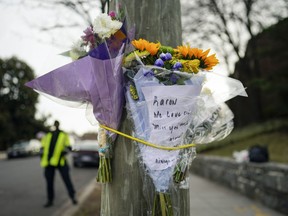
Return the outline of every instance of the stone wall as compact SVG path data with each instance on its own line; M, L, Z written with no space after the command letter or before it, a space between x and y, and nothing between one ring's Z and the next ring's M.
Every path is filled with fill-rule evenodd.
M249 163L251 162L237 163L234 159L212 156L203 156L199 155L193 162L191 168L191 172L220 183L237 191L253 199L257 199L267 206L285 214L288 214L288 165L276 163Z

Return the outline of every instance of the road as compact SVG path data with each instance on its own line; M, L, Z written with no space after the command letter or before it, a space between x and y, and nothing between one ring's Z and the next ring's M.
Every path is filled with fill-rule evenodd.
M64 185L58 172L56 175L55 182L56 196L53 207L46 209L42 207L46 200L45 185L42 168L39 165L39 157L31 157L29 158L24 158L8 160L0 157L0 216L32 216L36 215L47 216L56 216L71 215L68 210L75 210L71 205ZM195 175L191 175L190 180L190 207L191 215L204 216L276 216L284 216L284 215L266 207L261 204L225 187ZM75 168L71 167L71 176L79 195L84 191L91 191L92 189L87 190L87 185L91 185L95 179L97 172L96 168ZM66 215L62 212L63 208Z
M46 200L46 187L42 169L39 164L40 160L36 155L35 157L20 158L8 160L4 158L0 158L0 216L35 216L33 215L49 216L53 215L66 204L69 200L68 194L60 176L59 172L56 172L55 181L55 198L53 207L47 209L42 207ZM73 168L71 165L71 177L75 187L77 195L81 194L81 193L88 184L96 178L97 170L95 167L85 168Z

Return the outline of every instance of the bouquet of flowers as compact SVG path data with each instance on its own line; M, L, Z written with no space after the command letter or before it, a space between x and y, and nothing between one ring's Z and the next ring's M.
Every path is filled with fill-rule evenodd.
M75 103L81 105L85 104L87 107L87 111L92 111L95 118L100 124L108 126L115 129L119 127L124 101L122 62L126 45L128 41L128 36L125 21L121 14L116 15L115 11L108 14L101 14L94 20L93 24L86 29L83 36L74 44L71 50L63 54L72 57L73 62L56 69L27 83L26 86L30 87L40 92L54 97L58 99L65 100L64 105L71 105L75 106ZM99 130L100 158L97 181L101 182L108 182L112 181L110 159L112 155L111 148L116 136L110 132L103 129Z
M134 124L134 133L136 138L146 141L139 144L140 160L143 168L153 181L156 191L153 209L153 215L173 215L173 207L169 193L172 182L181 183L185 178L188 169L195 154L195 144L206 143L223 138L229 134L233 127L233 115L229 108L222 103L237 95L247 96L242 84L238 80L211 74L210 70L219 62L214 54L209 56L209 50L204 51L200 49L187 46L179 46L175 48L141 39L132 41L135 50L127 55L124 59L125 74L127 78L126 87L126 93L127 109ZM215 87L217 81L227 84L226 89L220 90L219 86Z
M173 183L183 183L192 160L195 155L195 145L221 139L228 135L233 127L233 114L224 102L238 95L247 96L242 84L237 80L215 74L210 71L218 62L215 54L209 55L210 49L205 51L187 46L179 46L175 48L141 39L131 41L134 50L126 55L132 32L127 32L125 18L112 12L108 14L102 14L96 18L92 26L88 27L79 41L75 43L72 49L64 54L70 56L74 61L50 72L27 83L27 86L58 99L66 101L66 105L75 104L84 104L90 108L95 118L101 125L99 132L100 156L100 163L97 180L101 182L111 182L112 178L111 173L110 159L112 155L112 146L117 134L132 138L118 131L125 100L128 113L134 124L133 139L137 141L139 149L139 157L141 165L153 181L156 191L153 208L153 215L173 215L173 206L169 192ZM220 89L219 86L226 86Z

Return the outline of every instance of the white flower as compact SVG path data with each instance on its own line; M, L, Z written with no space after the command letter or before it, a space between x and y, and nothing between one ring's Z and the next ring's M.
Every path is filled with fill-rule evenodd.
M93 30L100 38L105 39L103 38L108 38L115 33L121 28L122 24L123 23L117 20L112 20L112 18L108 15L104 13L104 14L99 15L94 21L93 24Z

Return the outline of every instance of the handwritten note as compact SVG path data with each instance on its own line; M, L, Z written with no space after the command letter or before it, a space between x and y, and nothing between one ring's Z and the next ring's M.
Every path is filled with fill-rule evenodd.
M200 94L201 88L197 86L182 85L184 86L165 86L145 87L141 87L146 101L149 114L149 123L151 130L149 142L165 146L176 146L180 145L184 135L190 123L192 114L194 107L193 107L196 97ZM147 162L151 169L160 170L175 165L178 151L152 150L148 148L142 148L146 155L143 158L146 164Z

